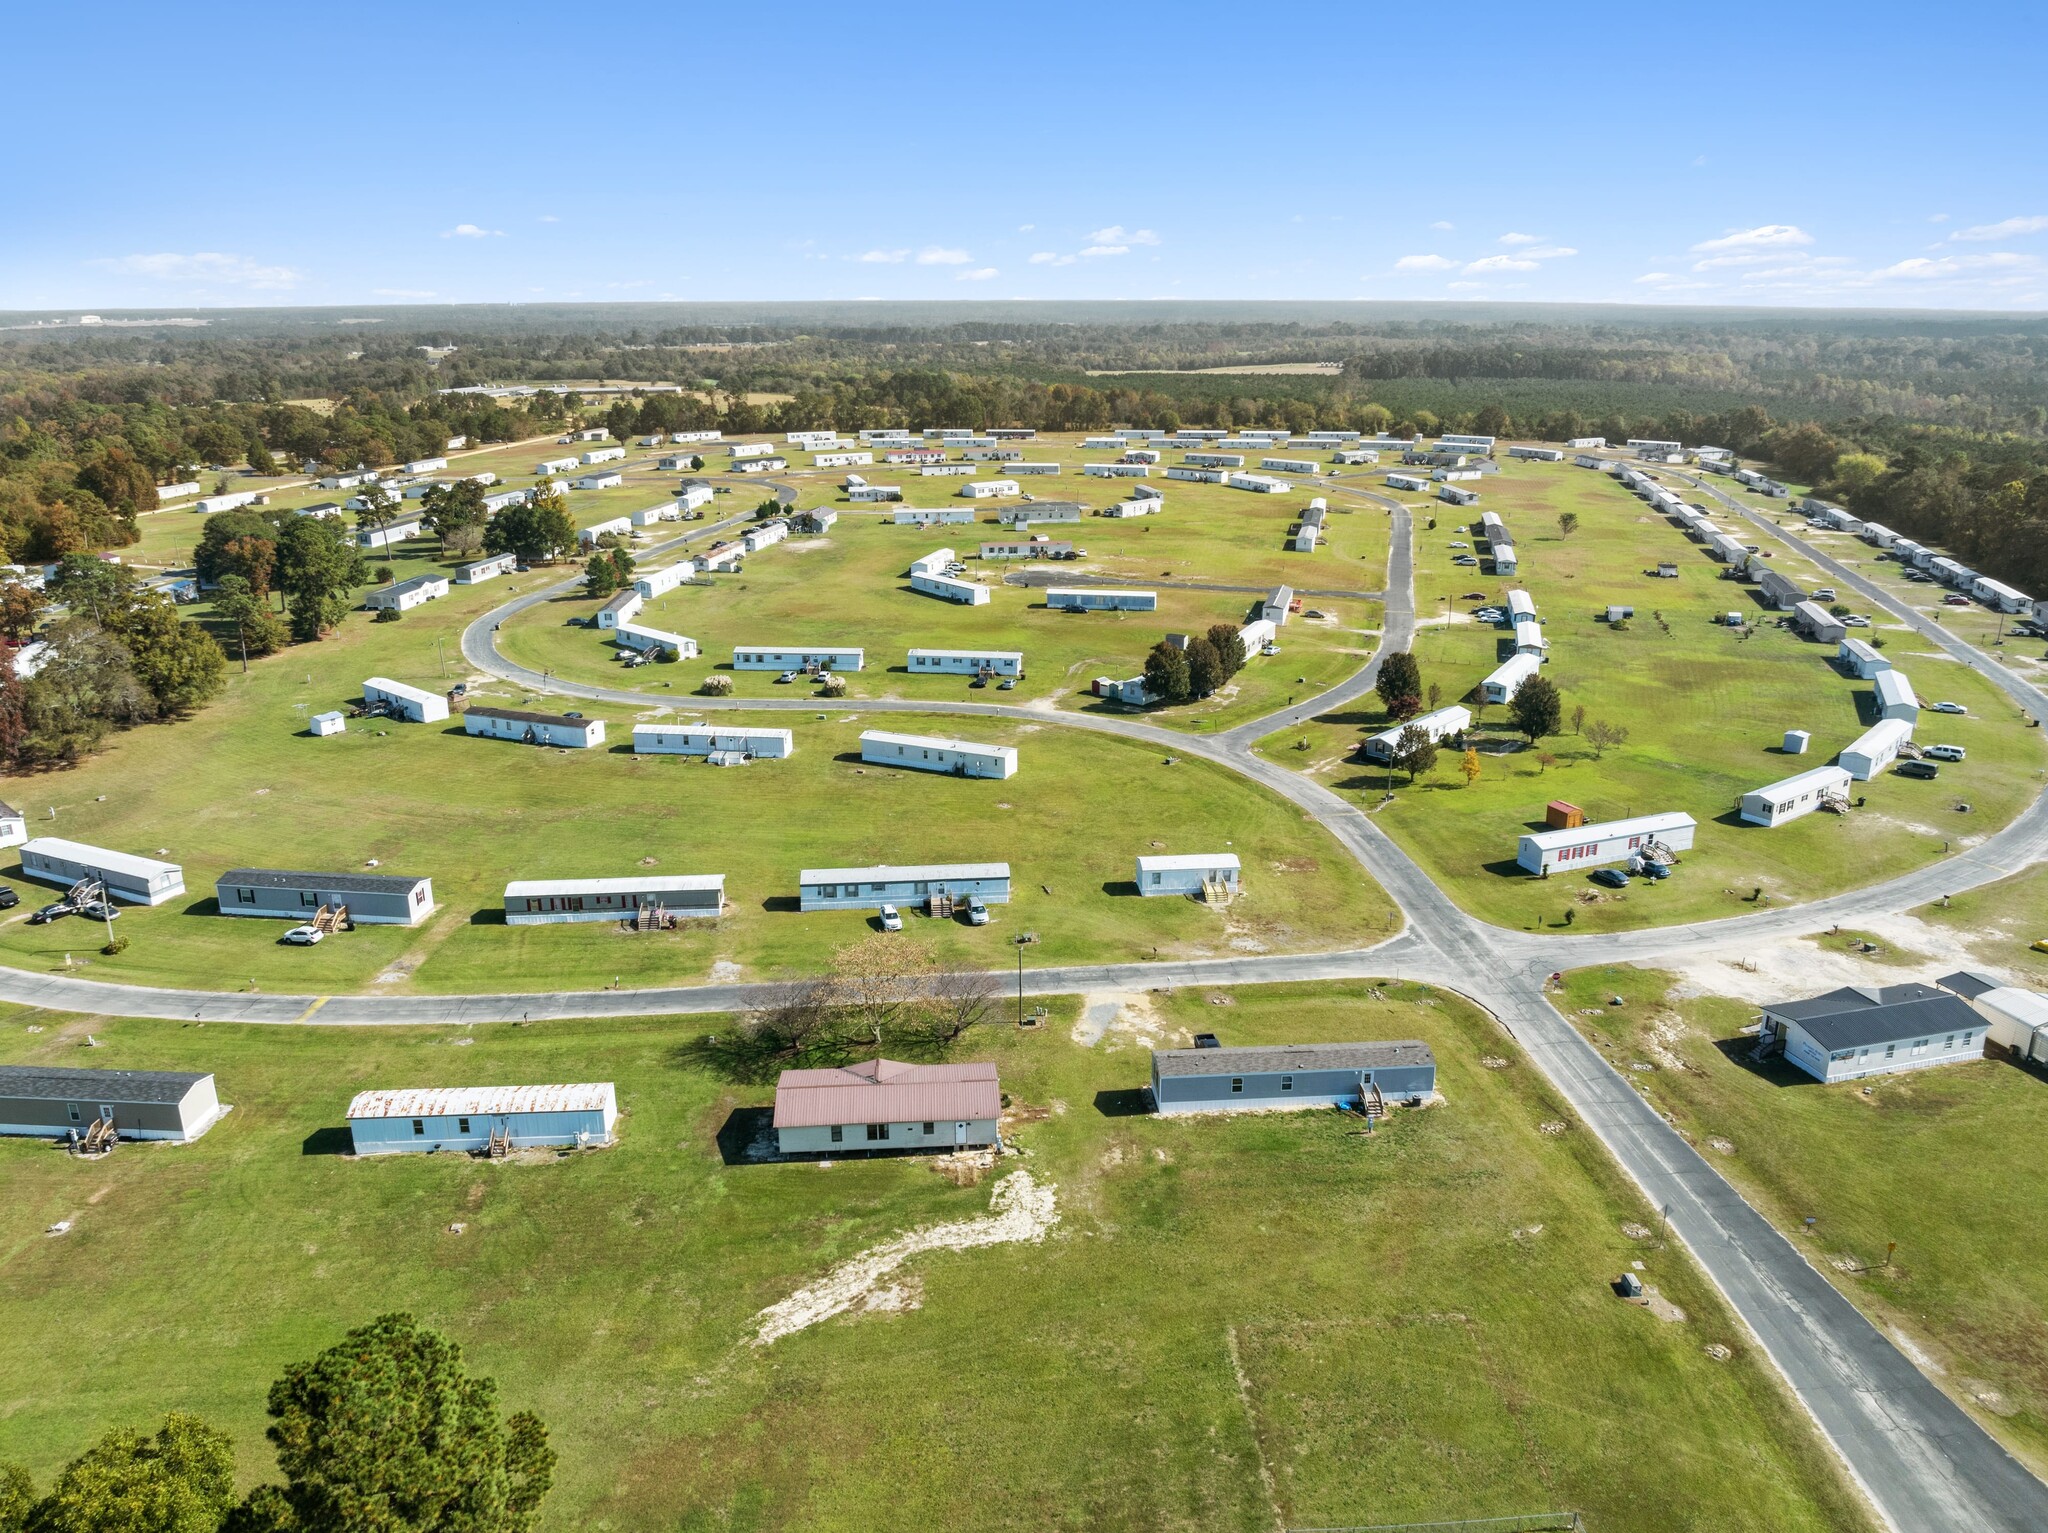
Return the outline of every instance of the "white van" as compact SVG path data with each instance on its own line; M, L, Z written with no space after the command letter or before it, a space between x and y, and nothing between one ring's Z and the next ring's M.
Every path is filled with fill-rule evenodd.
M1930 759L1949 762L1960 762L1966 759L1966 748L1951 744L1933 744L1923 748L1922 755Z

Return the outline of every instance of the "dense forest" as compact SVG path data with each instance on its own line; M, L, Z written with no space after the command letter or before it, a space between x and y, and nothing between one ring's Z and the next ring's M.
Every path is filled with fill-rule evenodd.
M481 445L550 433L580 401L550 394L505 401L443 391L482 384L665 382L689 391L607 396L605 421L620 433L719 425L732 434L826 427L1010 424L1053 430L1207 425L1412 431L1480 430L1511 437L1654 436L1728 446L2027 589L2048 589L2048 321L2024 317L1301 305L842 305L748 309L736 306L233 311L159 327L138 316L95 326L33 322L0 328L0 549L18 562L123 546L164 481L383 463L438 453L456 435ZM1321 371L1247 374L1212 369L1319 363Z

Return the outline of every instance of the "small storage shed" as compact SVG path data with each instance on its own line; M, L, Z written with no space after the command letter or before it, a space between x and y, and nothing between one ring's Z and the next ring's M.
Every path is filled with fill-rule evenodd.
M99 878L112 897L127 902L154 906L186 893L180 865L54 837L38 837L22 842L19 853L22 871L25 877L66 889L88 878Z
M1553 829L1577 829L1585 824L1584 812L1581 807L1563 800L1554 800L1547 803L1545 818L1547 827Z
M430 1088L360 1092L351 1102L347 1113L355 1153L360 1156L449 1150L471 1152L490 1149L495 1140L507 1149L607 1145L613 1142L618 1110L612 1082L583 1084Z
M842 1067L783 1071L777 1081L773 1119L779 1151L788 1154L921 1150L944 1151L997 1144L1002 1106L997 1068L990 1062L914 1065L879 1058Z
M1436 1069L1433 1053L1425 1042L1405 1041L1159 1050L1152 1054L1151 1088L1155 1111L1163 1115L1207 1111L1355 1106L1377 1094L1383 1100L1419 1102L1435 1095Z
M82 1137L94 1121L109 1120L122 1138L188 1142L201 1136L229 1110L219 1103L213 1074L141 1070L64 1068L36 1065L0 1065L0 1135L60 1139L69 1129Z
M1241 860L1233 853L1137 856L1135 878L1139 895L1146 897L1200 895L1212 884L1219 885L1232 896L1241 892Z
M646 908L682 917L715 918L722 912L724 875L649 875L622 878L514 881L505 886L504 905L507 925L586 923L630 919Z
M346 730L346 719L344 714L338 711L329 711L313 715L309 721L309 733L317 737L324 737L343 734Z
M239 868L223 873L216 882L218 913L224 916L270 918L306 922L324 908L346 907L351 922L364 925L415 925L435 910L431 878L402 876Z

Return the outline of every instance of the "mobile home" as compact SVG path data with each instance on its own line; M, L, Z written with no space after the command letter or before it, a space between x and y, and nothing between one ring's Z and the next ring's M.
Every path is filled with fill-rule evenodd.
M1056 610L1087 611L1157 611L1157 592L1100 588L1049 588L1045 589L1046 607Z
M936 894L963 900L976 897L989 904L1009 903L1011 892L1011 868L1006 862L876 867L809 869L800 872L799 911L874 909L884 904L909 906L924 903Z
M1915 723L1904 719L1884 718L1874 725L1838 754L1836 764L1846 770L1855 781L1870 781L1899 756L1901 746L1912 739Z
M909 577L909 584L914 591L958 604L969 605L987 605L992 601L989 588L976 582L941 574L915 573Z
M1519 838L1517 861L1525 870L1541 876L1630 860L1656 848L1678 853L1693 848L1696 821L1684 812L1663 812L1619 820L1527 833Z
M390 715L407 721L428 723L446 720L449 716L448 701L442 694L417 688L382 677L371 677L363 682L362 699L366 707L383 704Z
M0 1135L55 1139L85 1135L95 1121L109 1123L121 1139L186 1143L206 1133L228 1111L218 1100L215 1078L211 1073L72 1068L38 1064L0 1065Z
M1845 799L1852 774L1843 766L1831 765L1813 769L1744 794L1740 804L1741 818L1750 823L1773 828L1817 810L1826 799Z
M793 754L793 732L787 729L692 723L635 724L632 731L633 751L638 754L672 754L694 756L729 754L757 759L785 759Z
M365 608L372 610L387 610L403 612L448 595L450 587L448 576L438 574L423 574L387 586L373 587L365 599Z
M912 648L907 652L907 669L914 674L941 674L950 673L975 675L1022 676L1024 667L1023 651Z
M1893 667L1876 673L1872 678L1876 694L1876 705L1880 718L1917 721L1920 708L1914 689L1906 675Z
M1485 703L1509 703L1524 683L1540 669L1541 661L1537 655L1518 653L1497 668L1480 683L1480 697Z
M864 650L857 647L735 646L733 653L734 670L859 671L864 667Z
M1207 1047L1153 1051L1150 1088L1155 1112L1161 1115L1243 1110L1355 1108L1369 1101L1421 1102L1436 1094L1435 1057L1427 1044L1417 1041L1243 1047Z
M612 1083L362 1091L353 1098L347 1112L354 1154L363 1156L399 1153L472 1152L489 1150L495 1140L513 1148L598 1146L613 1143L617 1111Z
M1220 852L1207 854L1141 855L1136 858L1135 877L1138 893L1144 897L1186 896L1203 894L1212 883L1233 896L1241 891L1241 864L1237 854Z
M155 906L186 893L180 865L56 837L34 837L21 843L18 856L24 877L66 889L88 878L99 878L110 896L124 902Z
M657 875L642 873L631 877L557 880L523 880L507 883L503 899L507 925L591 923L632 919L645 908L680 917L716 919L722 912L724 875Z
M219 915L309 921L323 908L346 909L351 924L415 926L436 909L430 877L239 868L223 873L215 884Z
M469 585L512 573L516 569L517 555L509 552L490 556L467 562L457 566L454 576L455 583Z
M1470 710L1461 705L1450 705L1399 723L1366 738L1360 746L1361 754L1368 760L1383 764L1391 762L1398 749L1400 737L1409 728L1420 728L1432 741L1439 742L1461 736L1472 724Z
M996 1066L988 1063L906 1064L879 1058L843 1066L784 1070L778 1077L772 1119L778 1151L785 1155L911 1150L950 1151L999 1144L1002 1097Z
M915 735L868 729L860 735L862 761L965 777L1004 779L1014 776L1018 768L1018 751L1014 746L991 745L952 738Z
M603 720L562 716L517 710L471 706L463 715L465 734L536 745L573 749L595 748L605 742L605 726Z

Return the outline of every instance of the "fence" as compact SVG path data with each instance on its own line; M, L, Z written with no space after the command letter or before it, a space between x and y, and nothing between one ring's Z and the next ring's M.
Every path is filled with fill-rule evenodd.
M1580 1513L1573 1511L1556 1511L1505 1516L1423 1522L1287 1529L1285 1533L1456 1533L1460 1529L1472 1533L1583 1533L1584 1525Z

